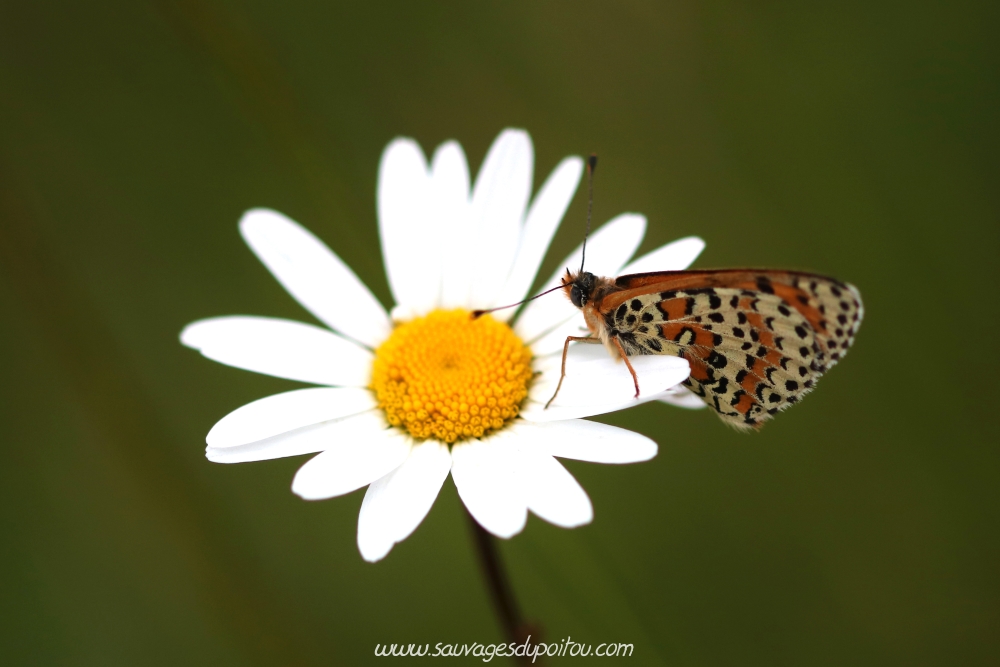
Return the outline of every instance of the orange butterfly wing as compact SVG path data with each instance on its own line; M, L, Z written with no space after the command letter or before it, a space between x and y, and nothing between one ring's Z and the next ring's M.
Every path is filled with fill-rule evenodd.
M614 289L594 305L628 354L672 354L689 360L692 376L684 383L727 421L737 427L756 427L812 390L818 378L837 362L851 345L864 312L859 293L853 286L824 276L788 271L737 269L730 270L663 272L628 275L614 279Z

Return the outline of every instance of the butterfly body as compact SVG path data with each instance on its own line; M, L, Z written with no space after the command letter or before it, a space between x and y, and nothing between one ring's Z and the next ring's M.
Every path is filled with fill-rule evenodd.
M684 384L715 410L724 421L740 428L754 428L797 401L814 387L818 378L836 363L851 345L864 312L859 293L853 286L823 276L787 271L738 269L730 270L657 272L606 278L582 271L565 275L562 286L573 304L582 310L588 329L617 358L623 358L633 376L639 396L639 381L627 359L630 355L665 354L688 359L692 373Z

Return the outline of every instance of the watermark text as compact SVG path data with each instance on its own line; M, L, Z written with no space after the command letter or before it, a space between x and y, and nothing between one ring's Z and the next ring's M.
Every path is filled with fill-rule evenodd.
M533 663L540 657L585 657L593 655L600 657L631 657L634 650L633 643L606 642L597 644L576 642L568 637L559 642L545 643L532 643L530 635L522 644L515 643L485 644L476 642L470 643L450 643L438 642L432 646L428 643L422 644L376 644L375 655L381 657L478 657L484 662L489 662L495 657L509 657L530 658Z

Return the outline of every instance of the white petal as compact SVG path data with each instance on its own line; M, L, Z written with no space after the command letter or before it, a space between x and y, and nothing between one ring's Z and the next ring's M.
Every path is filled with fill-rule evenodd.
M412 533L430 510L451 468L451 455L446 445L431 440L413 446L406 461L393 471L372 483L367 491L360 511L358 529L358 545L363 557L370 562L379 560L385 556L394 544L400 542Z
M564 301L574 310L574 315L547 333L534 340L531 344L532 353L536 356L544 356L557 353L561 355L567 337L583 337L591 335L579 310L572 306L569 301Z
M483 308L495 305L512 266L517 251L524 215L531 189L533 169L533 150L530 138L524 130L507 129L500 134L489 150L476 180L470 205L471 243L465 250L464 255L475 267L468 305L473 308Z
M683 386L678 386L658 397L658 400L664 403L678 407L690 409L699 409L708 407L704 400Z
M251 209L244 214L239 224L241 234L251 249L292 296L323 323L351 338L374 348L389 335L390 323L384 308L348 266L320 240L297 223L275 211L267 209Z
M509 429L482 440L455 444L452 449L452 476L459 494L467 509L481 526L498 537L509 538L523 530L527 516L527 507L520 481L515 477L516 445L509 440L513 437Z
M324 385L363 387L368 385L373 355L367 349L332 332L318 327L288 320L250 316L230 316L200 320L188 325L181 333L181 343L198 350L205 356L221 363L256 372L289 379Z
M302 427L367 411L375 407L377 403L371 391L356 387L334 388L321 387L295 390L266 397L247 404L228 414L213 426L206 438L207 445L214 448L238 446L267 438Z
M460 265L454 259L460 256L467 242L470 188L467 160L458 142L450 141L439 146L434 155L431 168L431 215L440 227L436 237L427 237L431 242L430 247L425 247L424 252L428 253L426 263L421 269L430 276L427 287L427 293L433 300L428 308L426 300L415 304L417 313L427 313L433 306L457 307L466 305L471 277L465 274L453 275L453 269Z
M242 445L218 448L209 446L206 450L206 459L216 463L239 463L268 460L319 452L348 443L374 438L383 430L384 422L381 412L374 410L304 427L265 439Z
M381 244L389 284L396 302L406 306L425 303L428 296L424 267L428 266L425 252L433 251L441 231L439 220L430 214L431 179L423 153L417 143L411 139L399 138L390 143L383 153L379 168L377 200Z
M406 322L427 313L427 311L407 305L397 305L391 311L390 316L393 322Z
M611 220L593 233L587 242L586 270L599 276L615 276L639 246L645 231L646 221L643 216L636 214L622 214ZM527 304L513 328L523 340L531 342L565 322L574 318L583 321L579 311L560 291ZM543 291L560 284L566 268L576 272L581 264L582 244L562 262L557 270L539 291Z
M629 357L639 381L640 397L635 399L635 389L632 377L624 363L612 359L603 346L578 344L570 347L566 367L566 377L554 402L546 409L545 404L552 396L559 380L561 355L552 355L535 360L535 368L543 373L533 385L521 416L528 421L542 422L590 416L627 408L658 398L660 394L687 378L690 371L687 361L678 357L654 355Z
M657 444L646 436L617 427L587 420L577 419L546 423L534 423L542 437L538 438L538 449L552 456L599 463L612 464L634 463L651 459L658 453Z
M385 493L387 489L387 485L380 483L394 474L390 472L385 476L371 483L366 491L359 514L357 541L359 550L363 558L369 562L376 562L384 558L396 543L393 537L394 524L387 512L383 511Z
M385 475L400 465L408 456L412 443L409 437L392 428L374 429L370 427L354 434L353 438L342 438L303 465L293 478L292 491L306 500L318 500L346 494L370 483ZM384 420L378 410L364 415L376 415Z
M583 162L579 157L573 156L565 159L559 164L544 184L532 203L523 227L516 257L508 278L494 305L505 305L517 302L525 298L536 276L549 245L577 188L583 168ZM494 313L494 317L506 321L518 310L512 308Z
M620 274L625 275L639 273L683 270L689 267L705 248L705 243L700 237L686 237L663 246L638 258L622 268Z
M518 431L521 439L519 467L527 505L530 510L540 517L554 524L567 528L576 527L590 522L593 517L593 509L589 498L584 490L568 471L550 455L540 452L535 448L542 433L521 427Z

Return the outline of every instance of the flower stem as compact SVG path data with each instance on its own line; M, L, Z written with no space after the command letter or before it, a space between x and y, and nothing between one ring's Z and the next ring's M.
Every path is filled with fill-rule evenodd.
M502 562L495 537L487 531L466 511L476 549L495 609L508 641L517 644L522 644L532 635L537 633L537 628L523 620L508 577ZM538 644L538 636L532 638L532 644Z

